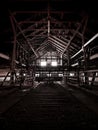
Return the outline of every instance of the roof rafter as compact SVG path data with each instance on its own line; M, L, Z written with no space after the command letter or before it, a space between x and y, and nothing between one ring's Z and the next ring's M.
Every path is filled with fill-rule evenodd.
M30 47L33 52L36 56L37 57L38 57L37 53L35 51L32 46L28 41L24 33L23 33L21 28L18 24L18 23L15 18L11 13L10 11L10 13L12 18L15 22L18 28L22 34L25 39L27 43Z

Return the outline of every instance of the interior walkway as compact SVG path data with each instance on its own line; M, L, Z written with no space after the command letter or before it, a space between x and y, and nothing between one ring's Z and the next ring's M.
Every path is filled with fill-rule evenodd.
M62 88L59 84L55 84L51 83L52 84L40 84L37 88L26 92L22 98L5 112L1 114L0 119L0 129L10 129L17 130L21 129L34 130L32 129L42 130L55 129L64 130L67 128L72 128L70 129L77 128L93 128L93 129L98 127L98 115L86 106L79 101L69 90Z

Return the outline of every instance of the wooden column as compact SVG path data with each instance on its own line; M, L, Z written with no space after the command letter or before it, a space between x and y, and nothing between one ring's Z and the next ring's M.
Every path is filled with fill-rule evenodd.
M13 32L13 42L14 40L13 44L13 48L11 60L11 85L14 85L15 81L15 73L16 61L15 63L16 57L16 28L13 21L12 17L10 16L11 23Z
M87 54L86 50L87 51L86 47L84 47L84 45L85 41L84 36L87 25L88 20L88 16L86 16L85 19L85 21L82 33L82 43L83 51L84 61L84 65L85 79L85 85L88 86L88 79L87 66L87 62L88 62L87 58L88 58Z

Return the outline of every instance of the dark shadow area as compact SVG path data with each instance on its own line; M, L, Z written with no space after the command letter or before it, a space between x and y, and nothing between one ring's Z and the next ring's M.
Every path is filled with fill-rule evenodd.
M0 118L0 125L1 129L12 129L17 130L22 129L26 129L30 130L35 129L55 129L64 130L67 128L80 128L78 129L90 128L95 129L93 128L98 128L98 116L93 112L89 110L88 109L84 104L80 103L78 99L77 99L73 96L66 90L60 86L61 85L50 83L52 84L41 84L35 89L30 91L15 105L10 109L3 114Z

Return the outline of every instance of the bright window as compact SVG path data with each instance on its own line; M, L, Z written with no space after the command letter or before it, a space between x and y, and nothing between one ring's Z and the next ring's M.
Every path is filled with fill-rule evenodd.
M43 67L47 65L46 61L41 61L41 64L39 64Z
M57 66L57 61L52 61L51 64L51 66Z

